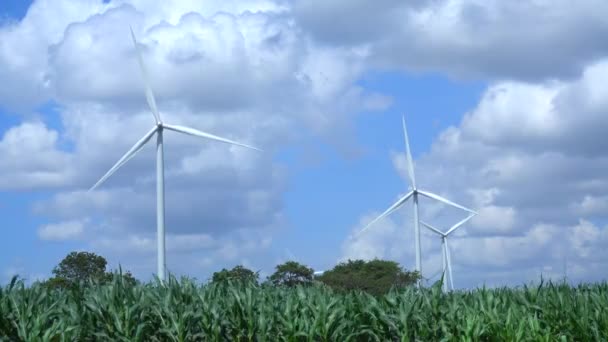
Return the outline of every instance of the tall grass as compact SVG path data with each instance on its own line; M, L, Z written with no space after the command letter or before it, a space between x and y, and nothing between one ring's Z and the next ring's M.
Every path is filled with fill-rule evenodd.
M116 276L111 284L100 286L83 286L68 290L53 290L37 285L28 287L16 279L0 290L0 340L5 341L380 341L606 341L608 337L608 283L574 286L552 283L513 289L484 289L443 294L439 286L421 290L412 288L375 297L362 293L340 294L319 286L295 289L237 285L198 285L187 279L170 278L164 286L154 282L131 287Z

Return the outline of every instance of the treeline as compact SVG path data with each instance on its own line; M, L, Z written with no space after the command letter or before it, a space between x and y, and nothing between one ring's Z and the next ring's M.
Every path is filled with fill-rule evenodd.
M223 269L214 273L208 282L214 284L253 284L257 286L288 287L318 285L324 285L341 292L355 290L363 291L373 295L382 295L387 293L393 288L397 289L407 287L416 283L421 278L417 272L407 271L394 261L376 259L371 261L357 260L351 260L341 263L317 276L312 268L294 261L288 261L275 267L275 271L264 280L260 279L259 271L255 272L241 265L237 265L230 269ZM86 252L71 252L52 270L53 276L47 280L40 282L42 286L50 288L73 288L83 285L90 285L107 283L117 276L122 278L125 284L134 286L140 283L129 271L117 270L112 272L106 270L107 262L105 258L94 253Z

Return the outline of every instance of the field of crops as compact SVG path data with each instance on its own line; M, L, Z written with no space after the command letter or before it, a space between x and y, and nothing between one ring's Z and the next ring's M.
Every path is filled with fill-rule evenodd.
M26 287L19 281L7 285L0 291L0 340L15 341L251 341L549 341L605 341L608 337L608 283L576 286L550 284L514 289L477 290L444 295L437 286L419 291L414 288L377 298L361 293L340 294L318 286L303 288L282 288L251 286L197 285L192 281L171 279L164 287L154 283L135 286L124 286L117 277L111 285L78 288L73 290L51 290L38 286Z

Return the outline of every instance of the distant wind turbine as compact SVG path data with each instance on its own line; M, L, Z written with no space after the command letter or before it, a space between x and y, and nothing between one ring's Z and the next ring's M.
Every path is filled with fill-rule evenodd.
M444 292L447 292L448 288L447 289L446 269L448 272L451 290L454 290L453 276L452 274L451 259L447 239L449 234L450 234L469 220L475 215L471 213L468 217L462 220L454 225L445 233L434 227L422 221L419 223L421 223L435 233L440 235L442 243L442 270L444 275L443 288Z
M98 187L122 166L128 162L132 157L136 155L151 138L155 133L157 138L156 147L156 166L157 178L156 182L157 200L157 275L164 282L166 265L165 256L165 209L164 186L164 164L163 141L163 133L165 129L181 133L248 148L260 151L260 149L197 130L193 128L167 124L162 121L156 105L156 101L149 83L148 73L145 66L132 28L130 27L131 35L135 48L138 61L144 82L146 99L152 113L155 119L155 124L151 130L147 133L125 154L120 159L98 182L88 190L91 191Z
M422 277L421 260L420 231L419 222L418 195L422 195L468 212L472 214L477 214L472 210L457 204L436 194L426 191L417 188L415 178L414 168L410 149L408 136L404 117L402 115L402 124L403 128L406 151L407 167L408 175L411 185L412 190L402 197L384 212L354 235L358 236L365 231L375 223L389 215L402 206L411 197L413 198L414 210L415 245L416 261L416 269ZM419 278L417 285L421 286L421 281Z

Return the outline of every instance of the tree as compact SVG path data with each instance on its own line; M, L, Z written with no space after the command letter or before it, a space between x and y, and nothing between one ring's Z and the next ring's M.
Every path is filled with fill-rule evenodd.
M70 252L52 271L56 278L63 279L69 282L76 283L91 280L100 282L107 280L106 269L107 262L105 258L96 254L87 252Z
M328 286L340 291L361 290L369 293L373 295L380 295L385 294L392 288L403 288L416 283L420 276L416 271L412 272L402 269L398 263L393 261L375 259L370 261L358 260L348 260L346 263L342 262L330 270L315 278Z
M105 258L94 253L86 252L70 252L52 271L54 277L47 280L44 284L50 287L59 288L65 288L72 287L78 284L91 281L95 283L102 284L112 280L114 276L112 272L106 272L106 268L107 262ZM134 285L138 282L129 271L122 273L123 281L128 285Z
M291 287L299 285L307 285L312 283L314 273L313 269L294 261L290 261L276 266L276 270L268 279L273 285L277 286L281 285Z
M213 273L212 280L213 283L220 283L229 281L236 282L250 283L258 284L259 272L253 272L252 270L248 269L241 265L238 265L230 270L223 268L221 271Z

